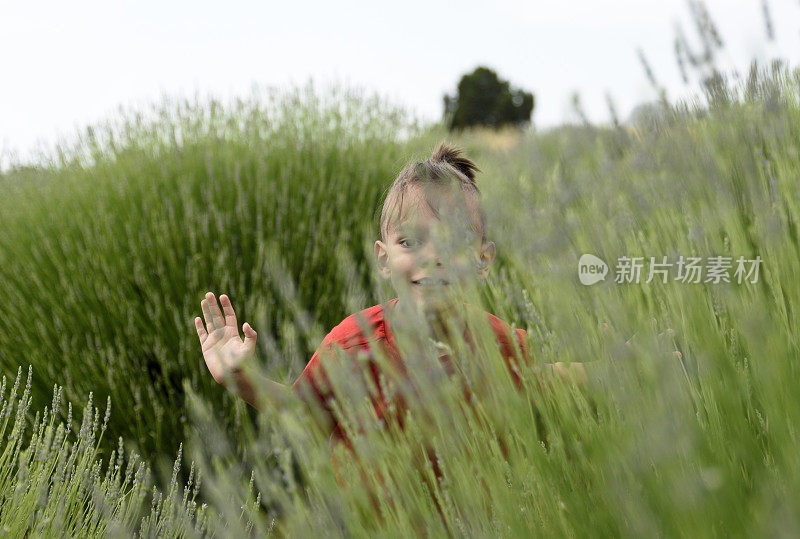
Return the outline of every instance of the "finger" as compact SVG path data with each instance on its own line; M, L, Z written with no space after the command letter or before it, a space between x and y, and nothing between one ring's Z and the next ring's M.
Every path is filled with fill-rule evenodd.
M599 326L599 332L598 339L602 347L603 346L608 346L614 339L615 335L611 327L608 322L602 321Z
M242 327L244 335L245 335L244 344L250 351L254 351L257 338L257 334L249 324L245 322Z
M670 327L663 332L658 334L658 339L661 340L666 336L674 336L675 332Z
M210 308L213 321L215 329L224 327L225 323L223 316L218 303L213 293L209 292L206 296L207 299L210 303Z
M201 301L201 306L207 332L211 333L217 328L214 322L214 318L211 310L210 301L206 298Z
M225 318L225 325L235 328L237 328L237 321L235 313L230 300L228 296L223 293L220 297L220 301L222 304L223 309Z
M564 367L562 362L557 362L553 364L553 369L556 374L563 380L567 377L565 368Z
M654 318L650 318L649 323L649 329L648 336L655 336L657 341L658 341L658 321Z
M195 317L194 321L198 336L201 344L203 344L207 338L208 334L205 329L202 321L200 317Z

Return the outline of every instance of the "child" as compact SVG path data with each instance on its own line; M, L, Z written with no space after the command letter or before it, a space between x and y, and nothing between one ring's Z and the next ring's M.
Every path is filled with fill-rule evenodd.
M379 392L371 401L378 419L388 420L389 403L379 381L380 371L370 352L378 346L399 373L407 373L407 359L421 357L413 352L403 357L397 342L419 342L418 336L429 330L440 349L439 359L445 372L452 375L455 366L447 351L461 335L470 346L473 340L468 319L476 314L488 322L517 388L521 381L513 366L521 353L523 362L532 363L525 330L513 328L499 318L457 298L485 278L494 259L496 245L488 240L475 179L476 165L457 149L442 142L427 161L408 164L399 174L387 192L380 219L380 239L374 245L378 269L383 278L391 281L398 297L348 316L329 332L291 388L307 401L320 404L312 409L330 434L330 445L337 481L343 486L336 450L342 445L352 452L350 441L335 417L330 403L333 396L322 363L335 357L334 348L340 348L355 364L359 355L366 356L371 376ZM230 374L241 397L255 407L262 407L262 398L280 406L290 388L268 379L255 385L241 368L254 353L257 334L246 322L243 326L244 341L240 340L234 310L227 295L220 296L224 317L210 291L201 303L206 325L197 316L195 323L207 366L216 381L225 385ZM557 363L550 367L564 377L574 374L579 379L585 376L579 364L569 369ZM398 399L396 419L402 429L406 401ZM441 471L433 455L429 453L436 477L441 477ZM255 395L254 386L265 388L264 394Z

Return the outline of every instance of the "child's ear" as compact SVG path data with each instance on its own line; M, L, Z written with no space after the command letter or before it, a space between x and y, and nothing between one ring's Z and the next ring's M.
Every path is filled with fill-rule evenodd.
M390 269L388 266L388 253L385 245L381 240L377 240L374 245L378 268L381 275L384 279L390 279L391 275Z
M478 273L481 280L485 279L488 274L490 266L495 258L495 243L490 241L491 242L484 243L481 247L478 263Z

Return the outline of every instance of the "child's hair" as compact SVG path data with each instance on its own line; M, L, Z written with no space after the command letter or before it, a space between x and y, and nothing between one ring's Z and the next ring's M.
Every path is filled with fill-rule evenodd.
M427 187L460 188L471 213L470 226L481 238L482 244L487 241L485 219L480 203L480 193L475 182L475 172L480 170L473 161L462 155L462 150L442 141L429 158L421 162L413 162L406 165L388 189L384 200L380 220L380 231L382 240L386 241L391 226L402 220L404 198L411 186ZM423 194L422 198L436 217L438 217L437 207ZM423 189L422 193L428 193L428 189Z

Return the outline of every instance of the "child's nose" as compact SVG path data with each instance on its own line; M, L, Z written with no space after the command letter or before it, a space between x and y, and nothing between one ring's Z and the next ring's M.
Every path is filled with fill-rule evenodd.
M440 258L437 253L433 245L433 242L427 241L420 255L421 259L421 265L433 264L437 267L441 267L442 263Z

